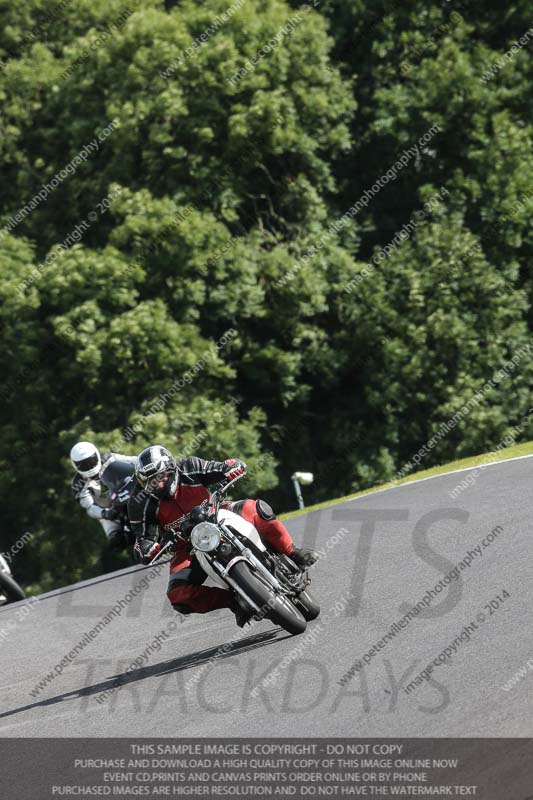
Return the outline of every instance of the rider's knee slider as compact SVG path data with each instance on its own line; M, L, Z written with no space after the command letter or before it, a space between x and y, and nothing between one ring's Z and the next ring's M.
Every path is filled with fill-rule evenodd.
M185 604L172 604L172 608L179 613L183 615L187 615L193 613L193 609L189 606Z
M272 508L269 504L259 498L256 502L256 509L259 516L263 519L267 521L271 521L276 519L276 515L274 513Z

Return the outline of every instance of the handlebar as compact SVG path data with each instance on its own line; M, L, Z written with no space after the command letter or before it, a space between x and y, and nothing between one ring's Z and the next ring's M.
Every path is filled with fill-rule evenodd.
M206 511L216 516L218 513L222 499L226 492L238 481L245 475L239 475L228 483L222 482L218 484L210 495L201 505L205 507ZM163 533L163 537L167 537L167 542L164 548L166 551L175 541L176 537L184 539L186 538L180 531L180 529L191 514L187 514L167 524ZM160 557L162 550L156 558Z
M213 511L216 515L218 512L223 495L227 492L230 487L240 480L246 476L244 474L238 476L231 481L227 483L221 483L216 486L214 491L211 495L209 499L209 505L213 505Z
M151 566L155 563L161 560L162 557L165 552L171 547L173 542L170 539L153 558L149 563L149 566Z

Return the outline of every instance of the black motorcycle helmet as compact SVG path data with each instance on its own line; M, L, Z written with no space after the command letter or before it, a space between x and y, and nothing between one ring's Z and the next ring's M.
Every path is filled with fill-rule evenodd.
M111 502L115 506L122 506L126 505L132 493L135 483L135 463L118 459L109 464L102 473L101 478L102 483L109 489Z
M139 455L135 467L135 475L138 482L147 493L161 500L170 498L177 487L177 464L169 450L162 446L156 445L144 449Z

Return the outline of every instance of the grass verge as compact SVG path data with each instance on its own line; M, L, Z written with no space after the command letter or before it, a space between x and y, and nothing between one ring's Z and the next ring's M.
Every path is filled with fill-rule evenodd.
M340 503L384 489L405 484L422 478L434 476L447 472L467 468L474 467L520 456L533 454L533 441L515 445L499 450L455 461L428 469L416 472L400 480L382 484L340 498L322 502L302 509L280 515L280 520L286 520L317 510L330 507Z

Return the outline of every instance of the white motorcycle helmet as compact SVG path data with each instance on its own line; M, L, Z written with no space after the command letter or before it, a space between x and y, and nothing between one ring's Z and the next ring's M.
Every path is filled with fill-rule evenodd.
M101 459L99 451L93 443L82 441L74 445L70 452L70 459L76 471L83 477L88 479L94 477L99 474L101 467Z

